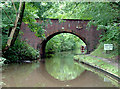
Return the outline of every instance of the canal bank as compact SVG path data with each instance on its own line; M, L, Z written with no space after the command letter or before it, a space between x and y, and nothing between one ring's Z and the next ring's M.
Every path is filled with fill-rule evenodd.
M119 71L119 67L118 63L114 63L104 58L104 61L103 58L99 57L97 57L90 55L75 55L74 58L74 60L78 62L79 64L80 62L93 67L99 69L100 69L109 73L119 78L120 78L119 73L118 69Z
M87 63L80 61L79 63L78 60L74 60L76 64L84 68L89 71L91 71L103 78L104 78L104 82L113 82L111 83L118 87L120 87L120 85L119 78L116 76L106 71L104 71L104 70L99 68L95 66L93 66Z

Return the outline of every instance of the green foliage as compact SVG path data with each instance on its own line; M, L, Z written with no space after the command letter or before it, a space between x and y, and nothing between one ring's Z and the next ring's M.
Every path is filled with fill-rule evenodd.
M115 3L92 3L88 4L84 12L86 16L88 15L92 17L92 19L88 25L90 26L93 25L97 26L97 28L98 30L103 29L105 29L105 32L102 36L102 40L101 38L100 42L110 43L113 43L115 47L115 50L118 46L118 35L120 34L120 30L119 21L120 23L119 17L120 19L119 12L120 10L118 9L120 6L120 5L116 5L116 4L120 4L120 2L117 3L117 1L115 5ZM116 52L118 51L117 49Z
M47 15L49 19L50 18L69 19L84 19L82 20L86 19L91 21L86 25L88 26L87 29L91 29L90 28L92 25L97 26L97 30L98 30L104 29L105 31L106 32L101 35L102 40L101 38L100 42L111 43L113 43L114 44L116 48L115 49L120 45L119 42L118 36L120 33L120 2L66 2L68 3L64 2L55 2L57 3L53 3L53 7L51 8L42 15ZM118 50L114 50L117 52L118 52Z
M89 17L85 17L83 12L86 6L86 3L74 2L54 2L53 1L52 6L50 9L43 13L43 16L47 16L47 18L51 18L64 19L90 19L90 15Z
M92 55L104 58L111 59L117 62L116 56L119 55L117 53L118 49L119 48L115 47L117 45L114 45L114 49L110 51L109 50L109 54L106 54L106 51L104 49L104 43L100 43L100 44L95 51L94 51L90 54Z
M111 25L106 26L106 29L110 29L106 32L107 33L103 35L105 36L99 41L109 41L107 42L112 41L116 41L116 43L119 38L118 37L120 33L120 25L119 27L118 23L114 23L111 27Z
M44 39L45 37L45 33L44 35L45 31L46 30L44 30L47 25L49 22L50 21L45 19L44 20L45 16L43 16L43 13L49 9L52 5L51 2L44 3L42 2L29 2L31 3L26 3L26 6L24 15L23 22L27 23L29 27L31 30L32 31L36 33L35 35ZM36 18L38 18L43 21L42 23L38 23L36 22Z
M33 48L25 42L24 41L20 41L18 38L15 42L15 44L5 52L3 53L3 57L7 59L8 62L17 62L19 59L19 61L26 60L34 60L38 58L39 56L39 52Z
M11 2L2 2L4 3L0 3L0 7L4 10L2 10L2 26L1 24L0 28L2 28L2 49L3 47L3 50L6 45L7 39L8 41L8 35L9 31L14 25L14 23L16 15L14 8ZM17 2L16 1L15 5L19 4Z
M49 40L46 46L46 51L47 53L51 53L65 51L73 50L78 47L78 44L80 48L80 45L85 45L85 43L76 36L72 34L66 33L62 33L60 34L59 34L55 36Z
M44 37L44 36L43 33L44 35L44 30L41 24L37 23L36 24L36 19L34 18L38 18L37 14L36 14L38 10L37 11L37 7L34 7L33 4L29 3L26 3L26 6L24 15L23 22L25 22L27 25L28 23L28 25L31 30L31 31L36 32L36 36L40 37Z
M23 21L24 22L28 24L29 24L29 28L31 28L31 31L36 32L36 36L43 38L45 38L45 33L44 35L45 30L44 29L46 25L47 25L49 21L47 23L47 20L43 19L43 23L41 24L36 23L36 18L41 18L39 19L46 18L42 16L43 12L47 10L52 6L50 2L46 3L36 2L31 2L27 3L26 1L24 16ZM1 24L0 28L2 27L2 45L3 47L2 46L3 50L6 45L8 39L9 39L8 37L11 30L14 25L14 24L16 17L16 12L12 3L13 2L6 2L8 1L0 3L0 7L3 9L2 12L2 26ZM19 2L14 2L16 8L18 9L19 6Z
M28 23L30 28L31 28L31 31L36 32L36 36L40 37L45 38L44 30L44 26L45 27L47 23L44 23L40 24L36 23L36 19L34 18L42 17L42 13L37 13L40 12L45 9L41 7L43 7L42 5L39 9L40 3L35 2L37 3L27 3L26 5L25 14L24 12L24 17L23 21L26 23ZM27 44L27 43L19 41L20 40L17 40L14 45L14 46L10 48L5 52L3 53L3 57L7 58L7 60L11 61L15 62L13 61L19 60L28 59L32 60L38 58L36 57L39 53ZM11 30L14 25L14 22L16 18L16 12L13 6L12 2L2 2L4 3L0 3L0 8L1 6L3 10L2 11L2 26L1 24L2 28L2 48L3 50L6 46L7 40L11 38L8 38L9 34ZM19 2L14 2L16 8L18 9L19 5ZM44 20L43 20L44 22L46 21ZM45 5L44 7L46 7ZM49 8L48 6L47 8Z
M56 79L60 80L61 81L71 80L76 78L78 76L85 71L85 69L80 67L81 66L76 65L73 60L73 54L70 53L72 52L63 52L59 53L56 53L55 56L47 59L46 60L45 66L48 73Z
M111 43L113 43L115 47L115 49L120 45L119 41L120 27L120 6L120 2L89 2L91 3L87 2L26 2L25 12L24 15L23 22L27 23L32 32L36 32L36 36L43 38L45 38L45 33L44 35L45 30L44 30L48 23L52 24L50 21L45 19L46 18L58 18L60 23L64 21L61 19L83 19L92 20L88 23L88 27L90 27L92 25L94 25L98 27L97 30L104 29L105 29L105 32L102 36L101 34L102 40L101 38L100 42ZM2 7L2 30L2 48L4 49L5 46L8 39L9 39L8 37L10 30L14 25L15 18L16 16L14 8L11 2L2 2L4 3L0 3L0 7ZM50 50L52 50L51 52L68 50L74 49L75 45L76 45L75 42L79 42L74 40L77 38L71 36L65 37L65 35L61 35L57 38L51 39L52 40L48 42L47 52L50 52ZM43 23L36 23L36 19L34 18L40 18L38 19L43 20ZM18 8L19 7L19 3L17 2L15 2L15 6ZM15 48L11 48L9 50L13 49ZM56 45L53 44L56 43ZM119 51L117 50L115 50L115 51Z

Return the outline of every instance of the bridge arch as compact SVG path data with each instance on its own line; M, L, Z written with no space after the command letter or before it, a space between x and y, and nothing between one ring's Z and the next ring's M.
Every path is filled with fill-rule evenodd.
M89 53L95 50L93 49L96 49L98 43L99 44L100 35L103 33L103 30L96 30L97 27L96 26L92 26L91 25L90 30L85 29L87 28L87 25L89 21L89 20L72 19L64 19L65 22L59 22L59 20L57 19L50 19L50 20L52 24L48 24L45 28L46 32L45 31L46 38L47 39L43 40L40 38L36 36L35 37L35 32L32 32L28 26L28 24L22 23L21 28L22 33L23 31L23 35L20 36L22 36L22 40L24 40L30 45L34 48L40 50L40 53L41 57L44 57L45 53L45 48L47 41L51 39L54 36L61 33L69 33L73 34L77 36L86 44L87 48L87 53ZM37 19L37 23L40 23L41 25L42 21L38 19Z
M44 39L39 45L38 43L38 47L40 51L40 55L43 59L45 56L45 49L48 41L55 36L62 33L69 33L74 35L78 37L80 38L78 39L80 39L86 44L87 52L88 54L89 52L88 47L90 46L86 43L88 43L86 39L82 36L76 33L70 31L70 30L68 31L61 31L53 33L46 37L45 41Z

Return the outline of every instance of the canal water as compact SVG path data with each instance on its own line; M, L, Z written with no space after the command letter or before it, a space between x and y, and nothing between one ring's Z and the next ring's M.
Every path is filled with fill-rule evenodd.
M7 65L2 68L3 70L2 75L3 87L116 87L118 86L116 82L110 78L108 77L104 74L97 71L93 71L87 67L83 66L85 65L75 63L73 60L74 53L72 52L63 52L61 53L56 53L53 57L45 59L45 63L40 63L40 62L29 64L13 64Z

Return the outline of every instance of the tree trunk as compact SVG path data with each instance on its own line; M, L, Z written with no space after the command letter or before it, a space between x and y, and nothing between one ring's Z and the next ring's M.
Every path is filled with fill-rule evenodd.
M18 29L16 28L21 26L21 25L24 12L25 6L25 2L21 3L23 2L21 1L20 0L19 11L20 12L16 13L16 19L14 25L14 26L11 31L9 35L9 40L8 38L7 44L4 50L2 51L6 51L9 47L13 45L18 35L20 29ZM18 24L19 23L21 24Z
M16 13L16 19L14 25L14 26L11 31L9 38L7 42L7 47L9 48L11 46L11 42L13 38L15 31L17 27L18 21L20 17L21 8L22 6L22 2L20 1L19 9L19 13Z
M17 25L19 26L17 27L19 27L21 27L22 21L24 14L25 6L25 2L23 2L22 9L21 10L20 17L18 23L21 23ZM20 28L19 29L17 28L15 31L13 38L11 42L11 46L13 46L14 43L18 36L20 29Z

